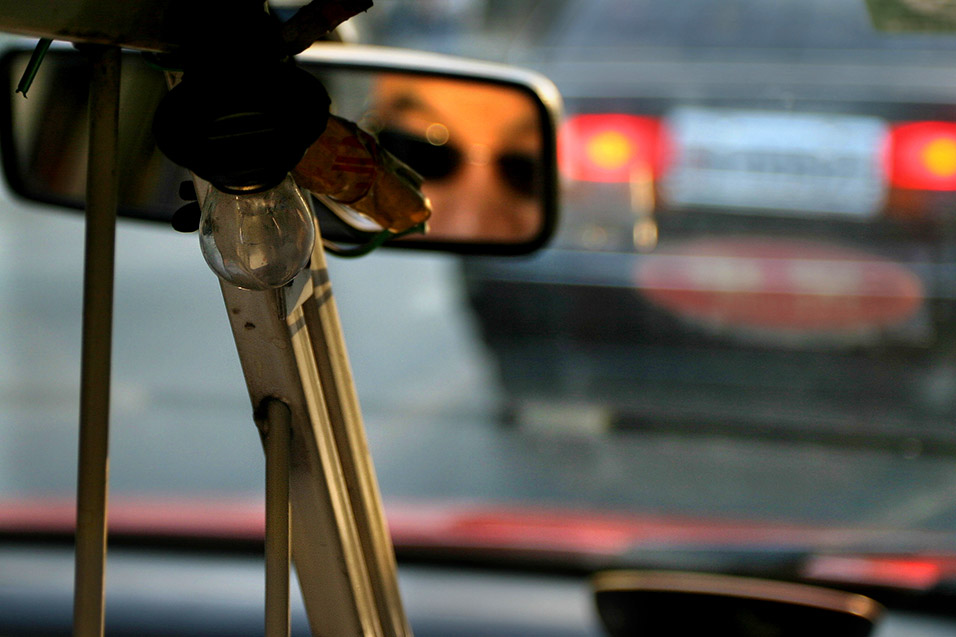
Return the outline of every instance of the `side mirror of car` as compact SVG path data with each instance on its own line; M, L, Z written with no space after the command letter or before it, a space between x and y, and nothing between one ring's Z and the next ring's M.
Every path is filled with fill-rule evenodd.
M821 587L778 581L714 574L659 571L610 571L596 574L592 580L599 614L606 629L612 637L639 635L733 635L737 637L832 635L847 637L865 637L871 633L883 609L878 603L865 596Z
M524 254L544 245L555 229L557 205L556 126L561 101L555 86L540 75L507 67L439 55L385 48L319 43L297 57L300 66L320 79L332 99L332 113L355 123L378 138L379 144L424 177L422 191L433 205L428 234L413 234L386 244L398 247L477 254ZM14 92L32 54L27 48L9 51L0 61L0 86L7 88L7 100L0 100L0 146L6 180L16 194L28 200L77 209L85 208L87 77L86 59L71 49L49 50L26 99ZM165 222L183 205L178 186L190 177L185 170L169 161L156 147L152 134L152 115L167 90L164 74L139 54L129 53L123 59L119 150L120 216ZM315 206L324 238L344 244L363 244L380 229L360 214L333 214L334 203L317 197Z

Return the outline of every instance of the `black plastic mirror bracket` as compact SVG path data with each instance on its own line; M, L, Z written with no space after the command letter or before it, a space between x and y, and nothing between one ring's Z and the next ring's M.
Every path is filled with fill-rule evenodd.
M276 62L258 65L254 76L247 70L237 78L211 72L195 75L190 73L161 100L153 121L153 133L160 149L173 162L188 169L220 190L238 194L260 192L278 185L325 128L328 117L329 97L317 79L292 65Z

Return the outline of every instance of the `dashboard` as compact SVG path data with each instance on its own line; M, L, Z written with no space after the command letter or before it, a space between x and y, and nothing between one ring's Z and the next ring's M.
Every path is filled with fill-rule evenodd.
M197 637L202 636L261 637L263 629L264 571L262 558L252 554L204 554L137 549L112 548L107 561L106 634L116 637ZM400 567L400 588L415 636L471 635L584 637L603 635L586 580L565 576L532 575L405 565ZM0 547L0 637L55 636L72 634L73 551L69 546L17 545ZM303 601L293 585L292 635L309 636Z
M111 549L107 569L107 635L115 637L261 636L263 628L264 573L262 558L253 554L217 554L122 547ZM604 635L586 578L568 575L507 572L457 567L400 564L400 585L410 623L417 637L498 635L504 637L595 637ZM11 544L0 546L0 637L68 636L72 634L73 552L69 545ZM950 637L956 633L956 619L889 611L873 637ZM292 635L309 636L303 601L295 594L292 601Z

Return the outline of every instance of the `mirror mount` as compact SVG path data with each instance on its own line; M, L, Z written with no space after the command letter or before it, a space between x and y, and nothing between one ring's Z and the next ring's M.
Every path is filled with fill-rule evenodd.
M186 168L221 191L234 194L247 194L265 191L279 184L300 159L305 151L325 130L329 112L330 98L315 76L288 64L275 62L221 75L214 70L189 74L160 101L153 122L153 132L158 147L171 161Z

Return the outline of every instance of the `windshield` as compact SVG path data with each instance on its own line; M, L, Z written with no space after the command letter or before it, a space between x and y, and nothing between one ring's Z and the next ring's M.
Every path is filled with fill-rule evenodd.
M709 0L693 0L677 3L663 3L656 0L641 0L625 2L618 0L601 0L585 4L568 3L547 33L537 33L536 45L582 48L603 48L670 47L682 49L687 56L700 56L700 48L751 50L753 57L790 55L795 58L823 52L859 51L871 54L878 51L900 51L953 50L953 40L928 42L925 35L903 34L888 35L874 30L864 2L831 2L827 0L810 0L800 3L789 0L735 0L720 2Z
M444 512L480 512L470 529L489 542L498 524L539 514L538 547L568 539L543 533L545 522L582 523L581 547L615 551L622 560L641 561L639 533L609 544L607 522L628 520L648 532L643 550L734 545L854 553L950 552L956 542L956 327L956 37L943 34L894 35L875 31L863 1L523 2L380 2L355 26L363 39L519 63L551 76L567 99L561 132L562 220L552 245L532 258L472 258L382 250L359 260L332 261L330 268L380 486L401 547L403 522L436 543L452 531ZM203 262L196 237L141 222L121 222L117 243L111 458L111 497L226 502L261 499L264 461L217 281ZM83 218L4 197L0 231L0 498L72 498L76 482ZM585 523L601 519L604 534Z
M418 494L670 515L952 531L955 517L944 496L950 479L956 375L948 334L953 308L952 216L954 182L930 181L956 172L940 164L909 180L954 141L956 83L937 81L950 76L956 37L944 34L878 32L864 2L665 2L607 2L433 3L389 2L367 20L373 40L524 63L552 77L566 98L566 118L559 141L563 202L561 228L552 248L528 260L473 260L450 264L449 279L463 286L448 299L471 338L443 351L462 351L461 372L447 375L429 404L455 395L449 378L464 377L472 410L454 419L452 436L439 417L433 427L417 422L411 471L382 488ZM449 449L440 463L426 461L432 449Z

